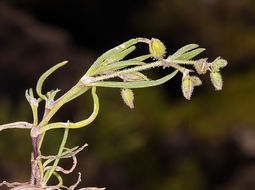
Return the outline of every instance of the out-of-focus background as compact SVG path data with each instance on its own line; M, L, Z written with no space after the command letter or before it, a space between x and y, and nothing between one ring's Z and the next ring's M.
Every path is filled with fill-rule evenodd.
M155 37L161 39L167 47L168 54L189 43L196 43L208 50L200 56L208 57L210 62L219 56L228 60L228 66L222 70L224 86L222 91L215 91L208 76L202 77L203 86L195 88L191 101L184 99L181 92L181 74L160 87L134 90L135 96L135 109L131 110L122 102L119 89L98 89L101 107L99 115L95 122L87 127L70 131L68 147L89 143L89 147L78 155L78 166L72 174L64 177L65 185L71 185L76 181L79 171L83 173L81 186L96 186L114 190L156 190L255 190L255 52L255 1L251 0L151 0L129 1L44 0L1 0L0 5L0 124L18 121L32 121L31 110L24 96L25 90L36 85L37 80L44 71L60 61L69 60L69 64L59 70L45 82L44 91L59 88L64 92L77 82L97 57L107 50L133 37ZM28 130L13 129L0 132L0 180L17 181L28 181L30 173L30 160L31 144ZM53 120L58 121L77 121L89 116L92 109L91 97L87 94L65 105ZM60 142L63 130L56 130L48 133L43 148L44 154L54 154ZM161 72L157 70L150 72L150 77L159 77L169 72L167 69ZM62 161L68 168L72 161Z

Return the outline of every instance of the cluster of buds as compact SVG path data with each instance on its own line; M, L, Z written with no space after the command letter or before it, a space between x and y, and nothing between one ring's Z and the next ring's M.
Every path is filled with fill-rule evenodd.
M196 71L199 75L204 74L208 71L210 71L210 77L215 90L221 90L223 85L223 82L222 77L219 71L220 71L220 68L222 68L226 66L227 65L227 61L226 60L219 57L212 62L210 63L207 62L207 58L200 59L196 61L195 61L194 65L193 65ZM196 76L190 76L189 73L192 70L185 69L183 73L182 82L182 91L185 98L189 100L192 94L194 87L194 86L198 86L202 84L201 80Z
M182 90L183 94L186 99L190 100L194 87L202 84L201 80L196 76L190 76L189 73L193 71L180 66L177 59L190 61L191 56L194 56L193 57L197 54L205 50L202 48L195 49L197 45L193 44L189 45L184 47L179 50L174 54L171 56L176 58L176 63L175 68L179 69L183 74L182 81ZM211 63L207 62L208 58L203 58L195 61L191 61L196 71L199 75L204 74L208 71L210 71L210 76L212 83L216 90L221 90L223 85L223 81L219 70L227 65L227 61L226 60L219 57L212 62ZM161 60L163 60L163 55L164 57L166 51L164 45L160 40L153 38L150 41L149 46L149 50L151 55L155 58ZM180 62L180 64L186 64L185 61L184 62Z
M226 60L219 57L212 62L210 63L207 62L207 58L198 60L199 61L195 62L194 66L198 74L205 74L209 69L210 73L210 76L212 83L216 90L221 90L223 85L223 81L220 73L220 69L226 66L227 65L227 61Z
M216 90L220 90L222 89L223 83L222 77L219 71L220 71L220 68L222 68L226 66L227 65L227 61L226 60L219 57L217 58L211 63L209 63L210 68L211 72L210 74L211 80Z

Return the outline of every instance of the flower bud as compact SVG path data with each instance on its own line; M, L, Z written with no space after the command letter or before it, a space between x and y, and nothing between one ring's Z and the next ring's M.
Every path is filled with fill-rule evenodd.
M226 60L219 57L217 58L210 64L212 71L217 72L219 72L220 68L222 68L226 66L227 65L227 61Z
M223 81L220 73L219 72L215 72L213 70L210 74L211 79L212 83L216 90L221 90L223 85Z
M165 47L163 43L158 39L152 38L149 45L149 50L152 56L156 58L159 58L164 56L165 52Z
M182 82L182 89L183 95L186 99L190 100L191 96L193 91L194 85L189 74L187 74L183 73Z
M205 59L201 59L197 61L194 65L195 68L198 74L205 74L207 72L208 68L207 58L203 58Z
M126 105L130 107L132 110L134 107L134 103L133 105L134 99L134 95L132 90L130 89L129 89L123 88L125 89L121 89L121 95Z
M215 66L216 65L220 68L225 67L227 65L227 61L226 60L219 57L213 62L215 62Z

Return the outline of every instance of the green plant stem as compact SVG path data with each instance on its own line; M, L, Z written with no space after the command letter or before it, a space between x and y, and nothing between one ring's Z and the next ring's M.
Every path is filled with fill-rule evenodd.
M122 75L139 71L150 69L156 67L164 66L168 66L168 65L182 72L184 72L185 68L178 65L176 63L178 63L179 60L174 61L177 62L175 63L174 63L171 61L163 60L165 61L159 61L155 62L140 66L137 66L132 68L119 71L115 72L112 74L100 76L93 79L93 83L96 82L101 81L112 78L118 77Z
M45 173L44 178L42 182L42 186L45 186L47 183L49 179L55 170L57 166L60 159L59 158L55 160L52 166L48 171L47 169L46 175ZM59 148L59 150L57 156L60 156L62 154L65 144L67 140L69 130L70 129L66 128L64 134L61 144Z
M80 128L89 124L94 121L99 111L99 101L98 97L96 93L96 86L92 87L92 91L91 91L93 99L94 104L94 108L92 113L89 118L86 119L79 122L74 123L68 122L66 123L62 122L52 123L44 126L38 130L39 135L40 134L43 133L48 130L56 128Z
M52 108L39 124L36 128L38 130L44 126L48 124L49 121L54 115L66 102L70 101L71 98L77 94L82 90L84 94L87 90L91 88L92 87L87 87L79 81L79 82L66 93L60 98L57 100ZM31 135L33 135L33 131L31 131ZM38 136L38 134L34 135L37 136Z
M32 107L33 121L33 125L36 126L38 125L38 114L37 107Z
M71 149L69 149L63 152L62 153L60 156L61 157L66 155L69 154L69 153L74 151L80 147L78 146L75 147ZM43 164L43 169L45 167L53 161L55 160L53 159L47 159Z
M168 60L168 59L166 60L172 63L183 64L188 64L192 65L196 63L198 61L184 60Z
M54 176L58 179L59 183L55 186L61 187L63 184L63 180L61 176L56 172L53 172L53 175L56 175Z

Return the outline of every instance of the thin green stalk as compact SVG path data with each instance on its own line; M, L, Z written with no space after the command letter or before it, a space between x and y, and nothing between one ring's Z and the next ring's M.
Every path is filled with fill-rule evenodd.
M42 186L45 186L47 183L49 179L55 170L57 166L60 159L56 159L53 164L51 168L48 170L47 171L42 182ZM60 156L62 153L67 140L69 130L67 127L64 132L64 134L59 150L57 156Z
M90 87L84 87L84 85L79 81L78 83L65 94L57 101L51 110L39 124L39 129L44 126L48 124L49 121L60 108L74 96L81 91L82 88L84 88L83 91L83 93L87 91Z
M192 65L196 63L198 61L184 60L170 60L168 61L172 63L183 64L191 64Z
M61 176L56 172L53 172L53 175L57 178L59 182L56 186L61 187L63 184L63 180Z
M63 152L62 153L60 156L61 157L66 155L69 154L69 153L74 151L80 147L78 146L75 147L71 149L69 149ZM44 168L53 161L56 159L47 159L43 164L43 168Z
M93 99L94 106L93 111L89 118L86 119L79 122L74 123L68 122L67 123L61 122L52 123L41 127L37 132L39 134L43 133L48 130L58 128L79 128L87 125L94 121L99 111L99 101L98 97L96 93L96 86L92 87L92 91L91 92Z
M33 121L33 125L36 126L38 125L38 114L37 107L32 107Z

